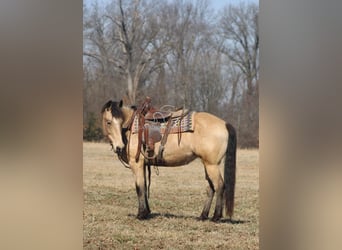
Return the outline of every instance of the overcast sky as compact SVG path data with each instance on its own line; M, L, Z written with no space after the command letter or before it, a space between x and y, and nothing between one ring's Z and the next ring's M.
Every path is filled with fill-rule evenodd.
M238 4L240 2L253 2L257 3L260 1L256 0L210 0L208 1L211 6L212 7L217 10L219 10L225 6L226 5L230 3ZM93 0L84 0L84 3L88 5L89 3L94 2L96 2ZM109 0L107 0L97 0L100 2L105 2Z
M243 1L239 0L209 0L209 4L211 4L211 6L217 10L219 10L230 3L239 4L237 3L243 2L247 2L245 3L252 2L258 3L258 0L247 0Z

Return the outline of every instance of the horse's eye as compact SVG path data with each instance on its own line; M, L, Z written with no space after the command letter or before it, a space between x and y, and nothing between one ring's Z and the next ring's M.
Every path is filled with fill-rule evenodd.
M106 122L108 126L111 125L112 122L109 120Z

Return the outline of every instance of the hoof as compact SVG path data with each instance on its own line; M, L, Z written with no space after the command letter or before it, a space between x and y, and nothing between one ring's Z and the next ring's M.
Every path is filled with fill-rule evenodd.
M215 216L213 217L212 217L211 221L214 222L219 222L221 218L222 217Z
M222 211L218 210L219 211L215 210L214 214L211 220L211 221L216 222L218 222L222 217Z
M137 215L137 219L142 220L148 219L150 212L148 211L144 211L146 212L142 212Z
M208 216L202 214L199 218L198 216L198 220L203 221L208 220Z

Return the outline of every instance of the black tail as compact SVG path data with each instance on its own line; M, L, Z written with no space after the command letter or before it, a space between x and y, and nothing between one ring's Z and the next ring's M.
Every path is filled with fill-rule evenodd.
M226 215L227 215L231 218L233 214L234 206L235 181L236 175L236 152L237 142L236 133L235 129L231 124L227 123L226 126L229 133L228 143L226 153L224 172L225 195Z

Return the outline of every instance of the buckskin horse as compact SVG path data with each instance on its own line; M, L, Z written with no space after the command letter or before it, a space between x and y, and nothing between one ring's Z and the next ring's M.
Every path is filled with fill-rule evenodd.
M232 218L234 206L234 201L236 166L236 132L232 125L209 113L203 112L191 112L183 111L173 112L159 111L152 107L150 97L139 107L123 105L123 101L116 102L110 100L101 109L103 133L108 138L113 149L123 164L130 168L134 172L136 190L138 201L138 219L147 219L151 213L148 202L148 191L146 173L150 166L181 166L189 163L197 158L201 158L205 171L205 177L208 182L207 193L207 199L199 219L204 220L208 219L209 212L214 195L216 192L216 204L212 221L219 221L222 217L223 206L225 205L227 217ZM183 119L185 120L186 112L191 124L191 128L185 131L180 128ZM222 178L219 165L224 162L224 178ZM175 130L179 132L170 131Z

